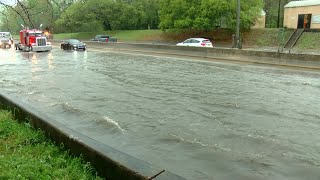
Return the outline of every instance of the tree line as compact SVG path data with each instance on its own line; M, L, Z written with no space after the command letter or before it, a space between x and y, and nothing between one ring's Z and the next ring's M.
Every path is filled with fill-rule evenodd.
M18 32L21 28L21 24L33 28L39 28L41 23L46 28L56 33L69 32L97 32L105 30L122 30L145 29L179 30L190 29L209 31L218 28L222 25L226 28L235 29L236 23L236 12L237 0L5 0L0 0L0 29ZM284 4L287 0L250 0L241 0L241 29L248 29L254 25L263 8L267 13L267 19L271 13L271 17L277 15L276 6L277 2ZM271 27L276 25L273 21L278 18L270 18L267 22Z

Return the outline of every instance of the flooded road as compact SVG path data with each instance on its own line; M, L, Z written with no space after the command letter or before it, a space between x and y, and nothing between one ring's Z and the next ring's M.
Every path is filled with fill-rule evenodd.
M83 52L63 51L57 48L48 53L28 53L0 49L0 85L1 91L15 96L70 128L129 154L192 180L281 180L285 179L296 180L306 179L311 180L320 180L320 72L243 64L233 64L201 61L181 58L158 57L110 53L91 51Z

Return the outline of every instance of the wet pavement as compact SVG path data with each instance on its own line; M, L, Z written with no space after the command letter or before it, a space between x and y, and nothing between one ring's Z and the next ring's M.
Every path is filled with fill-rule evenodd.
M51 52L43 53L16 52L12 49L0 49L0 91L16 96L70 128L129 154L180 175L188 179L243 180L281 180L285 179L296 180L304 179L313 180L320 180L320 79L320 72L300 69L287 69L270 66L260 66L242 63L236 64L217 62L210 62L190 59L113 53L90 49L84 52L64 51L56 47Z

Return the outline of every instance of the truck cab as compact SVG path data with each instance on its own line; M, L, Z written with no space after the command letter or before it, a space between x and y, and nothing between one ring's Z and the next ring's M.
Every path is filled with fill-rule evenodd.
M16 50L30 51L34 51L38 52L43 51L48 51L52 50L52 47L50 42L48 42L46 37L42 32L42 31L36 29L28 30L30 29L25 29L20 31L20 42L14 45Z

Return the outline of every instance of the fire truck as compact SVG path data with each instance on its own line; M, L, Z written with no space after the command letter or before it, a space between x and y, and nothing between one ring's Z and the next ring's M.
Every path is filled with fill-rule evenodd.
M40 52L53 50L50 42L48 42L46 37L42 32L42 31L35 29L24 29L20 31L20 42L15 44L15 49L18 50L27 51L31 51Z

